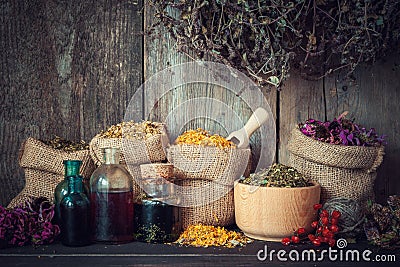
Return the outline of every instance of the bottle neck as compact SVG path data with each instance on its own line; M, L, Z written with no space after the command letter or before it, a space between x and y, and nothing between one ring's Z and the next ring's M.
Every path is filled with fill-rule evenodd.
M82 179L80 176L76 175L77 176L69 176L67 177L68 185L68 193L82 193L83 191L83 184Z
M115 148L106 148L104 151L104 160L105 164L119 164L119 157L120 157L119 153L119 149Z
M65 162L64 160L65 172L65 178L67 178L69 176L74 176L79 175L80 167L82 163L82 161L76 160L66 160Z

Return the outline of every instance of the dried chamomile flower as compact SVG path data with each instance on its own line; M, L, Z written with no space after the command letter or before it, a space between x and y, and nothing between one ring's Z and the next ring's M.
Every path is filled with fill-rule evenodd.
M144 140L149 138L155 135L162 134L164 130L164 126L161 122L144 121L139 123L132 121L122 122L112 126L108 128L108 130L100 133L98 137L109 138L122 138L122 137L130 139L140 140Z

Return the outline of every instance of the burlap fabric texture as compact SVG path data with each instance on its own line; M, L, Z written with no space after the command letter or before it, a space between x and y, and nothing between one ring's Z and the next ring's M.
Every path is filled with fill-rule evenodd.
M37 170L29 168L24 168L25 176L25 181L26 181L24 189L9 203L8 208L12 208L20 204L22 204L31 197L45 197L53 202L54 198L54 192L57 185L64 179L64 175L56 174L40 170Z
M181 179L196 179L214 181L223 185L233 185L234 181L244 174L249 165L249 161L251 154L250 149L245 149L227 148L223 149L215 147L195 145L171 145L167 150L167 158L174 166L174 173L176 178Z
M234 224L235 220L234 211L234 201L233 188L223 185L221 185L215 182L206 180L197 180L185 179L178 182L182 187L178 191L178 195L182 197L185 193L189 192L184 187L191 187L193 192L198 189L198 194L192 194L190 201L193 205L180 208L181 212L182 226L185 229L190 225L202 223L202 224L219 226L228 226Z
M321 184L321 201L324 202L333 198L343 198L352 199L358 202L365 209L367 200L374 198L373 186L377 175L376 171L382 162L384 154L384 146L376 147L348 146L334 145L315 140L305 135L296 127L292 132L288 143L289 159L291 165L307 177Z
M56 185L64 179L65 168L63 162L65 160L81 160L82 164L80 170L81 175L85 178L89 179L95 167L88 150L84 150L69 152L62 150L58 150L51 147L36 139L29 137L21 146L19 157L19 165L24 169L26 182L23 190L9 203L8 207L11 208L22 203L30 197L38 197L43 196L52 201L54 196L54 192Z
M90 154L96 165L100 165L104 163L103 152L103 148L110 147L115 148L119 148L121 152L120 159L120 163L135 164L139 165L154 162L159 162L166 159L164 148L169 143L166 134L158 134L150 137L144 140L136 140L124 138L107 138L101 137L99 133L90 141Z

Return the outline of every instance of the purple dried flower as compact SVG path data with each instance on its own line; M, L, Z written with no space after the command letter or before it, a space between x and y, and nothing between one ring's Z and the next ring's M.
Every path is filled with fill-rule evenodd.
M348 142L347 137L343 129L339 134L340 139L341 139L343 144L346 145L348 145Z
M25 202L25 206L21 204L13 209L6 209L0 206L0 239L7 241L11 245L15 245L22 246L29 243L36 245L44 244L53 242L55 238L60 233L59 226L51 224L54 214L54 206L46 198L33 198Z
M336 119L332 121L323 122L312 119L309 119L304 123L299 124L299 128L302 133L314 139L332 144L352 146L377 146L386 145L385 136L378 136L374 127L367 131L366 128L356 124L351 120L346 119L345 117L347 113L345 112Z

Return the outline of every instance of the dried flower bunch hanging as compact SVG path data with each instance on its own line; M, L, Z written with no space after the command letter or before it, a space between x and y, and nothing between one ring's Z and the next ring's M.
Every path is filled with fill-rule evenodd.
M311 1L301 0L290 1L278 0L269 1L265 0L250 1L242 0L199 0L191 1L185 0L175 1L154 0L149 2L155 9L155 22L147 33L154 34L158 25L162 25L176 40L178 50L187 53L192 50L199 59L207 58L236 68L242 71L261 85L270 84L279 87L288 76L289 68L299 69L304 78L319 79L333 72L341 70L345 72L347 78L351 78L356 66L365 62L373 62L398 44L400 32L400 2L395 0L356 1L318 0Z
M317 120L311 119L299 124L299 128L302 133L316 140L332 144L351 146L380 146L386 144L385 135L379 136L374 128L368 130L360 125L355 123L354 120L350 120L345 118L347 111L332 121L322 122Z

